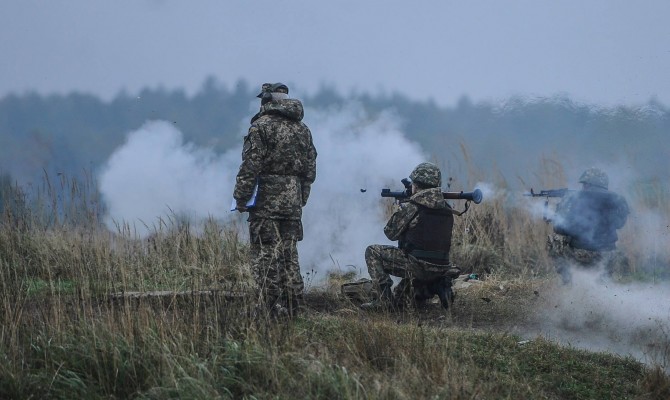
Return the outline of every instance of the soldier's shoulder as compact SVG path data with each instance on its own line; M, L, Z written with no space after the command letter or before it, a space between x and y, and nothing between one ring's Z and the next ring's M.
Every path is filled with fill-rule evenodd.
M263 132L267 130L272 128L276 123L278 119L276 116L268 115L262 115L254 121L250 129L254 129L260 132Z
M625 197L618 193L613 191L604 191L602 192L598 192L600 193L604 196L606 196L604 198L619 205L626 205L627 207L627 201Z
M615 200L618 204L621 209L627 213L629 212L629 206L628 202L625 197L619 194L615 194Z
M405 214L412 214L418 211L419 206L411 201L401 203L400 209L400 213L401 212Z
M270 114L262 114L264 115L260 115L254 122L254 125L261 125L270 123L274 119L276 119L276 117Z

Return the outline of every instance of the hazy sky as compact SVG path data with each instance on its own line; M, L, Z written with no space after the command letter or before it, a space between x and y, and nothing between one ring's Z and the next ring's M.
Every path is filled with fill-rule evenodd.
M110 98L124 88L133 94L142 87L184 88L189 93L196 91L210 74L229 86L242 77L254 85L271 80L292 84L295 93L315 91L323 82L343 91L402 92L416 99L433 99L446 106L465 94L476 101L502 98L515 94L533 96L570 95L574 100L604 104L641 104L653 97L670 106L670 2L666 0L625 1L611 0L410 1L384 0L326 1L206 0L189 2L172 0L20 0L0 0L0 96L33 89L41 93L84 91Z

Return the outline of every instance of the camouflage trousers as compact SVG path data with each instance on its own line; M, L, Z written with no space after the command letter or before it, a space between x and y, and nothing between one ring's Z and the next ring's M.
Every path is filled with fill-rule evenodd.
M570 271L572 267L578 267L586 269L595 269L602 266L607 276L611 277L615 271L623 272L627 272L628 268L628 259L623 253L616 249L607 251L594 251L574 248L570 246L570 238L566 236L557 234L548 235L547 242L547 249L550 256L554 261L556 270L565 284L571 282L572 276Z
M439 265L426 262L407 254L402 250L397 247L388 245L371 245L366 248L365 254L365 258L369 274L374 284L378 289L391 288L393 282L390 275L403 278L394 290L394 297L396 300L400 297L406 295L410 288L412 279L426 280L430 280L445 276L449 273L458 274L459 270L451 265Z
M269 307L279 303L283 306L289 306L302 297L304 286L298 258L297 244L303 237L302 225L300 220L282 220L262 218L249 218L250 242L250 253L252 273L262 301Z

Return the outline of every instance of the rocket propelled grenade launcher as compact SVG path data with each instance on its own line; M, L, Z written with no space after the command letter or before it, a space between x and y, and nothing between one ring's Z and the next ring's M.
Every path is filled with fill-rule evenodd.
M456 200L460 199L474 202L475 204L479 204L483 199L483 195L480 189L475 189L471 192L443 192L444 199L451 199ZM381 193L381 197L391 197L399 201L407 201L411 196L411 179L405 178L401 180L405 188L403 191L392 191L389 189L382 189Z

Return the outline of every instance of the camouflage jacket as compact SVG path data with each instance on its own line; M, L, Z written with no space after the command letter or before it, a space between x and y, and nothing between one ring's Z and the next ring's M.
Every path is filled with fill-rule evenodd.
M625 199L618 194L604 190L582 190L568 193L557 205L556 214L552 219L554 227L554 232L568 237L570 246L574 248L595 251L602 251L613 250L618 239L616 230L623 227L629 213L629 208Z
M401 203L400 209L393 214L384 228L384 232L388 239L393 240L400 240L406 232L411 228L418 224L419 205L435 210L448 209L450 210L451 208L443 196L440 188L431 188L422 190L411 196L410 201Z
M258 182L258 191L255 207L250 209L250 216L279 219L301 219L302 208L307 202L312 184L316 176L316 161L317 153L312 140L311 132L302 121L304 111L301 102L295 99L285 99L267 103L261 107L260 112L252 118L250 129L245 137L242 155L242 163L236 178L236 183L233 195L238 204L245 203L251 198L255 184Z

